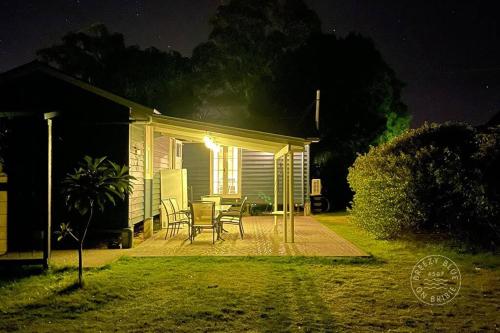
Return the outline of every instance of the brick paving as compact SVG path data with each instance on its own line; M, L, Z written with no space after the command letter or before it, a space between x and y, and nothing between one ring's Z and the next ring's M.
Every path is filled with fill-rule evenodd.
M295 243L283 243L282 221L278 218L278 224L275 228L273 217L244 217L245 236L242 240L239 235L238 227L230 225L225 226L228 232L223 234L224 241L217 241L212 245L212 235L210 231L205 231L196 237L192 245L187 239L187 229L181 229L177 235L164 241L166 231L162 230L132 249L92 249L84 250L84 267L99 267L113 262L124 256L142 257L161 256L367 256L367 254L317 221L313 217L295 216ZM76 250L52 250L51 264L57 267L66 266L76 266L78 262ZM4 256L0 256L0 260L42 258L42 252L10 253Z
M145 256L366 256L367 254L311 217L295 216L295 243L283 243L282 221L278 218L278 224L275 228L273 217L244 217L245 236L242 240L239 235L238 227L229 225L225 226L228 232L223 234L224 241L217 241L212 245L212 231L205 231L196 237L191 245L188 239L187 229L181 229L177 235L164 241L165 231L159 232L130 251L127 255L140 257Z

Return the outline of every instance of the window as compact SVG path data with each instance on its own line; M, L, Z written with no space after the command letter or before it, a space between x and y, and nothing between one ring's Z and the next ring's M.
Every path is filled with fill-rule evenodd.
M180 142L176 141L176 157L178 158L182 158L182 151L183 145L182 147L182 142Z
M219 151L211 151L211 194L215 195L219 195L227 197L239 197L241 193L241 149L234 147L221 147Z

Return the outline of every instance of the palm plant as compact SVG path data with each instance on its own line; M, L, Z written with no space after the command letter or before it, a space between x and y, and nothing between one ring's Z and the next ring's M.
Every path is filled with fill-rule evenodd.
M127 166L121 166L107 159L107 157L95 158L85 156L77 169L67 175L62 182L63 186L63 194L68 212L77 212L82 219L78 219L78 227L76 232L69 223L62 223L58 232L58 239L59 241L68 236L74 239L78 244L78 255L79 259L78 272L78 284L80 287L84 284L82 280L83 274L83 246L89 226L94 216L96 208L102 213L109 204L116 205L116 200L124 200L127 194L132 191L131 180L136 179L129 175Z

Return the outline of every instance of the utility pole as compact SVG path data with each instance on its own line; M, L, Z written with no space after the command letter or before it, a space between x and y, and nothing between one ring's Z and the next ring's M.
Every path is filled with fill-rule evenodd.
M316 92L316 103L315 118L316 130L319 131L319 120L320 102L320 91L319 88Z

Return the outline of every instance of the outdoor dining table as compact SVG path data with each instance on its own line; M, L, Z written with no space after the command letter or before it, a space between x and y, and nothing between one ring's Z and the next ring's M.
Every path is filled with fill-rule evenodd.
M220 205L215 205L215 218L218 222L221 217L222 213L229 211L232 206L231 204L222 204ZM225 240L219 235L223 232L222 231L218 223L217 230L217 240ZM190 211L188 210L181 210L180 212L187 214L188 216L190 215Z
M232 206L231 204L226 204L222 205L216 205L215 208L216 213L216 217L219 217L220 214L229 210Z

